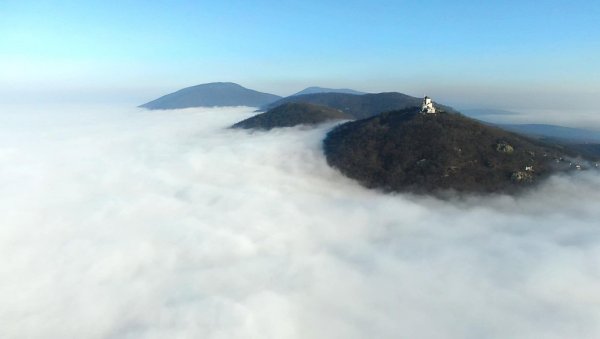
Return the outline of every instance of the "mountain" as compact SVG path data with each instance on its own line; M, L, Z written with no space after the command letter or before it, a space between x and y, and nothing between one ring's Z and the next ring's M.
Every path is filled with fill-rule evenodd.
M319 87L313 86L314 87L309 87L299 92L292 95L293 96L295 96L307 94L328 93L342 93L347 94L362 95L367 93L365 93L350 89L336 89Z
M228 82L214 82L185 88L170 94L161 97L140 106L141 107L153 110L158 109L176 109L194 107L233 106L241 106L260 107L282 98L272 94L264 93L245 88L237 84Z
M354 118L361 119L373 116L383 112L417 106L420 107L423 99L410 96L401 93L392 92L386 93L357 95L338 93L325 93L309 94L287 97L262 107L263 110L268 110L285 103L291 102L302 103L307 103L326 106L340 110ZM436 107L442 108L448 111L454 111L449 107L436 104Z
M345 123L329 132L323 144L328 163L349 177L357 180L368 188L379 188L387 191L438 192L450 190L462 192L514 192L538 182L554 171L575 168L576 164L566 159L574 154L565 149L553 146L484 124L456 113L421 114L418 107L384 113L367 119Z
M267 130L278 127L289 127L299 125L313 125L324 122L334 120L352 119L350 116L338 110L324 106L302 103L285 103L265 113L262 113L237 123L232 126L232 128L257 129L263 129Z

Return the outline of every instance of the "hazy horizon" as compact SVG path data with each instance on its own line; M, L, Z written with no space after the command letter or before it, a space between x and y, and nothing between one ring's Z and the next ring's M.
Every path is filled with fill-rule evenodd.
M126 2L104 1L91 4L68 0L50 1L9 1L1 2L0 44L0 101L11 102L32 99L42 101L119 101L139 104L184 87L215 81L232 81L257 90L285 96L309 86L355 89L366 92L396 91L417 96L428 94L447 104L463 108L529 109L542 110L596 110L595 98L600 95L600 29L597 24L600 11L600 3L586 1L562 2L508 1L497 3L426 1L380 1L374 2L346 1L343 6L334 1L274 2L263 1L223 3L203 1L174 3L169 6L136 1Z

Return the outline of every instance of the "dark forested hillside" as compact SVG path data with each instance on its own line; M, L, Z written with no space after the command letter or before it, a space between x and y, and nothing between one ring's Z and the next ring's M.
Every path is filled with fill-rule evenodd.
M418 107L404 110L389 112L367 119L345 123L332 130L324 141L324 149L328 163L346 175L357 180L367 187L380 188L390 191L402 191L425 192L452 190L470 192L510 192L535 183L554 171L574 166L565 160L568 156L563 150L497 128L491 127L456 113L420 114Z
M302 103L287 103L266 112L252 117L237 123L232 126L234 128L257 129L271 129L277 127L289 127L303 124L306 125L313 125L327 121L336 120L351 119L350 116L338 110L329 107Z
M410 96L401 93L392 92L388 93L369 94L359 95L338 93L326 93L310 94L287 97L270 104L263 107L264 111L289 102L304 103L308 103L326 106L340 110L348 114L356 119L361 119L373 116L383 112L408 108L421 105L423 99ZM450 112L455 111L451 108L446 106L436 104L436 106Z

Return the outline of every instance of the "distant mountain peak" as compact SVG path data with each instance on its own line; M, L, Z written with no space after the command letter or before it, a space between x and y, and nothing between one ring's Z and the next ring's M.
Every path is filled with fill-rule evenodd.
M140 107L151 109L177 109L193 107L237 106L241 106L260 107L280 99L281 97L271 94L260 92L246 88L236 83L230 82L212 82L188 87L166 95L142 105Z

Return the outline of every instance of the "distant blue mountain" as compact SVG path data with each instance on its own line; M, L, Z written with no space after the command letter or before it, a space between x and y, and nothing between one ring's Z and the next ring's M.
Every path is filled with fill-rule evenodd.
M495 122L494 116L510 116L522 114L521 113L505 110L480 108L478 109L462 109L459 111L463 114L509 131L525 135L536 138L551 139L562 142L574 144L579 143L600 143L600 131L546 124L505 124Z
M320 87L312 86L314 87L309 87L299 92L292 95L290 96L295 96L307 94L328 93L337 93L352 94L359 95L366 94L366 93L350 89L343 88L341 89L336 89Z
M249 89L237 84L229 82L217 82L215 83L208 83L182 89L173 93L163 96L140 106L151 110L158 109L175 109L195 107L234 106L241 106L260 107L282 98L272 94L264 93Z
M535 137L540 137L558 139L574 143L600 143L600 131L596 131L592 130L559 126L555 125L541 124L495 124L499 127L510 131Z
M500 115L516 115L521 114L516 112L506 110L494 109L482 108L478 108L476 109L459 109L461 113L465 114L464 115L476 118L479 118L483 116Z

